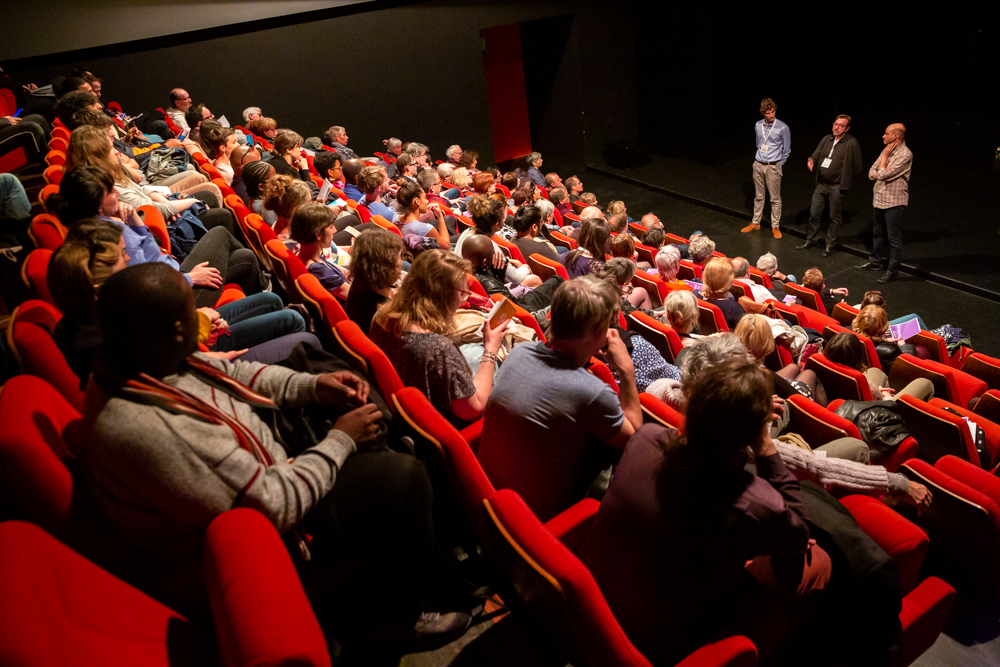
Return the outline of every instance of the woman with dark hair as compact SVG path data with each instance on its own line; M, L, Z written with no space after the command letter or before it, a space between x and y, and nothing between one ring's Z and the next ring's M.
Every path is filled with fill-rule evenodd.
M335 231L335 213L325 205L318 203L307 203L297 208L291 219L290 228L291 238L301 244L298 255L308 271L318 279L322 286L335 296L343 300L347 298L350 286L342 269L326 256L331 246Z
M769 654L790 632L791 627L805 620L809 599L828 584L832 568L829 556L810 539L806 508L797 479L787 470L768 432L773 418L771 375L752 360L736 358L704 370L683 386L686 401L684 434L656 425L647 425L629 441L595 519L593 530L578 554L606 595L609 606L636 647L654 664L672 664L716 637L743 634L753 641L763 657ZM755 456L756 474L745 470L751 450Z
M351 250L351 262L348 269L352 285L348 294L345 310L349 318L354 321L365 334L370 330L372 321L380 306L393 297L400 279L402 264L402 254L405 249L403 242L397 235L376 226L361 233L357 238Z
M435 240L439 248L446 249L450 248L450 236L445 220L444 213L438 203L429 203L425 191L418 183L408 181L396 192L396 201L399 214L396 223L399 227L402 235L426 236ZM436 218L437 227L421 219L428 217L428 212Z
M231 187L249 209L251 204L251 200L248 194L247 187L243 177L243 172L246 166L260 160L260 154L254 146L236 146L232 151L229 157L230 164L233 170L233 178L231 183Z
M590 218L582 224L578 240L578 248L560 257L560 261L564 264L571 279L584 275L595 274L603 267L605 260L605 252L610 234L609 224L602 218Z
M195 297L199 306L211 306L216 302L225 283L237 283L247 295L261 292L262 279L254 252L244 248L222 225L208 230L191 250L181 264L174 257L161 252L156 239L133 208L119 200L112 176L104 169L97 167L80 167L66 173L60 185L60 191L52 195L46 203L65 226L70 227L80 219L98 217L113 223L120 229L129 257L128 266L149 262L161 262L183 272L194 288Z
M267 182L277 175L273 165L266 161L258 160L246 164L243 169L243 179L246 186L247 196L250 201L248 205L251 210L261 216L266 223L273 226L277 219L277 215L272 211L267 210L263 204L263 192Z
M302 152L303 137L292 130L279 130L274 138L271 164L278 175L287 175L291 177L308 183L312 182L309 174L308 163Z
M892 400L901 395L911 395L928 402L934 395L933 383L925 378L918 378L912 381L898 393L888 387L888 376L882 370L868 366L868 355L866 347L855 333L841 332L832 337L823 348L823 354L830 361L847 366L863 374L868 382L874 400Z

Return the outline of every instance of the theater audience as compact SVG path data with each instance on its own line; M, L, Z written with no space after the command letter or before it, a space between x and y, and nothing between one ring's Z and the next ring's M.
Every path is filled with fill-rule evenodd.
M767 370L774 375L773 381L774 393L783 399L787 399L794 393L799 393L823 406L827 405L827 395L813 370L801 370L798 364L792 363L785 366L778 371ZM764 360L775 350L775 341L768 318L758 314L746 314L734 329L734 333L741 341L749 354L763 364Z
M341 158L344 162L355 159L359 159L359 156L351 149L347 147L349 137L344 127L335 125L330 127L321 137L323 144L332 148Z
M593 275L562 283L552 300L550 341L518 344L507 357L487 405L478 457L488 477L497 488L509 488L519 493L543 522L583 497L596 475L611 463L643 420L631 358L617 331L609 327L620 303L620 294L607 282ZM599 354L617 371L620 379L620 394L585 369L592 357Z
M277 218L275 213L265 208L263 203L264 189L268 181L277 176L274 168L269 162L259 160L248 163L243 170L243 177L246 188L251 210L260 215L270 226L276 222Z
M497 199L481 196L475 196L468 201L468 209L475 226L462 232L459 236L454 249L456 255L462 256L462 246L466 239L476 234L491 237L500 230L504 225L506 213L503 203ZM497 244L493 242L496 260L493 265L498 268L505 268L505 282L520 287L526 288L539 286L542 282L539 277L531 273L529 266L516 260L506 258ZM518 290L514 290L515 294L519 294Z
M473 377L465 357L448 335L453 331L453 315L469 294L466 285L467 262L447 250L427 250L417 256L401 286L389 303L380 308L373 321L370 333L371 340L384 351L405 385L420 389L440 413L456 423L470 422L480 417L490 395L497 358L509 320L496 328L484 327L482 359Z
M549 196L549 201L553 202L560 215L565 215L573 212L568 193L565 187L558 187L550 191Z
M730 330L734 330L737 324L746 313L729 290L734 280L734 274L732 266L728 259L713 256L705 265L702 276L703 289L694 291L695 296L718 307L721 311Z
M533 152L526 157L526 162L529 167L524 177L537 186L541 187L545 187L545 180L540 170L543 160L541 154L537 152Z
M252 163L260 160L261 156L258 150L252 146L236 146L230 154L229 158L230 164L233 170L233 178L230 185L233 190L241 199L247 207L250 207L251 202L243 176L244 167Z
M734 273L734 281L740 284L749 298L758 303L764 303L770 299L775 299L781 302L785 296L783 292L769 290L764 286L759 284L749 277L749 261L742 257L736 257L730 260Z
M188 124L185 115L192 105L192 101L190 95L183 89L177 88L170 91L170 106L165 112L167 117L179 128L185 132L190 132L191 129Z
M795 276L787 275L777 270L778 263L776 258L772 253L768 252L759 257L756 264L756 268L766 274L772 280L772 284L779 290L785 281L795 282Z
M868 305L875 305L880 307L888 313L888 310L884 296L880 290L868 290L865 294L861 304L854 307L859 311ZM889 325L897 325L912 319L916 318L921 329L929 331L930 330L921 317L914 313L909 314L889 321ZM892 333L887 328L887 337Z
M329 259L328 256L336 229L335 224L336 215L333 210L318 202L303 204L297 208L291 218L289 230L291 238L300 244L298 255L309 273L315 276L323 287L335 296L343 300L347 298L350 286L342 269Z
M691 261L700 266L705 266L712 257L716 246L715 242L706 236L702 235L698 235L690 241L688 248L688 253Z
M465 168L473 175L478 173L477 166L479 154L473 150L464 150L458 166Z
M358 187L365 195L358 202L359 207L364 206L374 215L380 215L389 222L393 222L399 220L400 214L382 203L382 196L389 191L389 181L383 168L378 166L366 166L359 173L356 180ZM425 229L423 233L411 232L424 237L429 230Z
M278 175L285 175L308 183L312 182L309 174L308 163L302 152L303 137L291 130L280 130L274 138L273 157L270 162Z
M893 362L902 354L916 355L916 349L914 345L893 339L889 330L888 318L884 309L875 305L870 305L863 307L852 323L852 330L856 333L867 336L874 343L882 370L888 375L890 373Z
M252 120L247 123L246 128L249 132L257 138L272 142L276 135L277 131L277 123L275 119L267 117L264 117Z
M898 392L888 387L888 375L884 371L869 366L867 350L863 342L853 333L841 332L834 335L824 346L823 353L828 360L851 368L863 374L868 382L874 400L892 400L901 395L911 395L928 402L934 395L933 383L925 378L916 378Z
M213 128L204 132L203 140L215 157L213 164L222 175L227 185L232 185L235 173L231 161L231 155L237 144L234 129L221 126L217 129Z
M470 263L472 273L489 296L500 294L518 304L538 319L545 320L545 310L551 303L552 296L563 280L560 276L551 276L538 287L528 290L520 289L517 297L506 287L503 280L504 270L493 266L495 249L491 240L483 235L474 235L464 241L463 248L463 258Z
M394 295L400 281L404 243L398 236L386 230L376 227L364 231L356 239L351 249L351 260L348 269L351 286L345 306L346 315L356 323L363 332L368 333L377 310Z

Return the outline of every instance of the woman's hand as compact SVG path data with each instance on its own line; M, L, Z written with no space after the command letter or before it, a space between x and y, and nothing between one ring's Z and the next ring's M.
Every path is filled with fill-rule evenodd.
M497 353L500 349L510 324L510 320L507 320L495 328L490 328L488 319L483 328L483 334L484 348L486 352Z
M493 260L492 264L494 268L500 269L504 268L507 260L506 256L504 255L502 251L496 250L493 256Z
M221 273L215 268L208 266L208 262L202 262L194 267L189 273L194 287L208 287L214 289L221 287L223 283Z
M224 352L207 352L206 355L212 358L232 361L247 352L249 348L245 348L241 350L235 350Z
M519 261L512 258L508 260L511 265L518 269L523 265L520 261Z
M879 387L879 392L884 400L888 400L893 398L895 390L891 388L885 387Z
M297 161L297 165L298 169L308 169L308 162L304 156L300 156Z

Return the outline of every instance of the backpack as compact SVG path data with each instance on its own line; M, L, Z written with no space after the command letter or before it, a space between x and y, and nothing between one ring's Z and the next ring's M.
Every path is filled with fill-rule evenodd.
M207 231L199 219L188 209L178 214L175 220L167 225L171 246L172 255L181 263L186 258L194 247Z
M162 180L186 170L189 162L189 154L183 149L177 148L161 147L153 150L146 164L145 171L148 180L152 183Z

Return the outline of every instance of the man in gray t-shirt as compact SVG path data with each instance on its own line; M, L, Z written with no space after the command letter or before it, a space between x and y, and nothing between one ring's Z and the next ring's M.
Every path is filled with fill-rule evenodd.
M513 350L502 366L485 411L483 433L478 453L482 466L496 488L509 488L517 491L544 522L576 501L575 493L587 484L584 460L588 446L595 438L621 450L643 420L634 377L634 368L623 342L609 325L620 300L613 287L595 277L587 276L562 284L553 295L551 318L553 341L522 344ZM607 361L617 369L621 379L620 394L584 368L603 348Z

